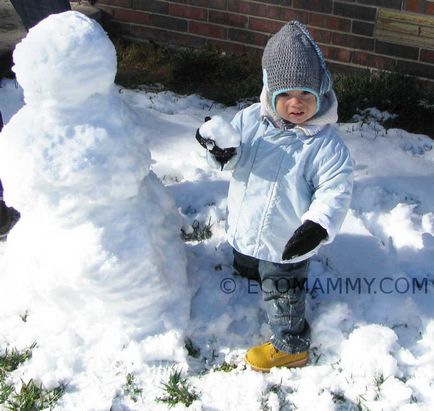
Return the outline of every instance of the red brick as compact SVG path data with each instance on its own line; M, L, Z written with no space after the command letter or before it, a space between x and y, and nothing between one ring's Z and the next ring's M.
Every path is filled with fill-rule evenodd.
M324 45L322 45L321 48L321 50L323 54L324 58L328 59L330 54L330 51L331 47Z
M434 79L434 66L429 64L425 64L413 62L405 61L398 60L397 65L398 70L400 70L405 73L419 77L425 77L430 79Z
M177 4L178 3L187 4L189 5L201 7L208 7L208 0L175 0Z
M419 55L419 49L415 47L406 46L402 45L397 45L397 44L379 41L376 41L375 50L376 53L381 54L409 59L417 60Z
M284 12L289 9L285 8L272 5L269 5L267 8L266 16L269 18L279 20L284 20Z
M293 0L255 0L253 1L264 3L268 5L271 4L273 4L285 7L291 7Z
M295 10L288 8L279 7L270 5L267 9L267 17L272 19L279 20L286 22L292 20L298 20L302 22L307 23L308 19L308 13L305 11Z
M264 17L266 16L267 8L264 4L254 3L249 1L237 0L228 0L228 10L244 14L257 16Z
M221 11L213 10L209 10L208 13L209 22L224 25L230 26L241 27L246 28L248 24L248 17L244 15L225 12Z
M249 20L248 28L252 30L265 32L268 33L275 33L282 27L284 23L271 20L256 18L251 17Z
M320 43L329 43L331 42L332 34L330 31L321 30L313 28L309 28L309 30L316 41Z
M130 25L130 35L136 38L147 40L153 40L157 42L163 43L167 43L167 31L160 29L149 27L134 25Z
M166 1L152 0L132 0L132 8L135 9L147 11L154 13L167 14L168 12L168 2Z
M113 10L113 15L115 19L128 22L142 24L149 24L150 20L150 14L143 12L127 9L126 9L117 8Z
M100 4L99 9L111 17L115 16L114 15L114 11L116 9L108 6L102 5L101 5Z
M177 4L178 3L187 4L193 6L203 7L211 9L220 9L225 10L226 8L226 0L175 0Z
M352 57L352 63L355 64L366 67L370 67L378 69L393 69L396 63L397 62L393 59L386 57L373 54L357 51L354 51Z
M321 48L325 58L329 60L339 61L342 62L347 63L351 62L352 55L351 51L347 49L328 46L322 45Z
M317 11L327 13L331 13L332 11L333 1L329 0L294 0L293 5L294 8L312 11Z
M250 45L262 47L265 47L269 37L267 35L250 31L237 29L231 27L228 31L228 39L234 41L246 44L246 45Z
M355 49L359 49L372 51L374 48L374 40L369 38L362 37L346 34L333 32L332 37L332 44L348 47Z
M426 12L427 14L434 15L434 2L428 2L426 5Z
M352 63L357 64L363 66L367 66L368 64L368 53L360 51L355 51L353 55Z
M391 70L395 69L396 65L396 61L393 59L381 56L375 55L370 55L368 59L368 63L370 67L385 69L387 70Z
M337 56L336 60L344 62L348 62L351 61L353 52L350 51L346 49L338 49Z
M207 10L204 8L200 8L170 3L169 6L169 15L186 18L190 19L203 20L207 21Z
M426 2L422 0L423 1L417 0L405 0L404 3L404 8L405 10L419 13L423 13L425 10L425 4Z
M172 32L167 32L167 43L171 45L175 45L194 48L199 48L205 46L207 40L201 37L195 35L191 35L182 33Z
M208 8L226 10L226 0L208 0Z
M124 7L126 8L131 7L131 0L99 0L97 5L96 5L99 9L100 7L100 5L107 5L111 6Z
M187 31L188 25L187 20L177 18L169 16L165 16L151 13L150 16L150 25L161 28L174 31Z
M216 25L201 23L193 21L189 21L189 32L192 33L204 36L218 38L226 38L226 28Z
M360 1L361 0L357 1L360 3L364 3L367 5L371 5L385 8L389 8L401 10L402 2L402 0L364 0Z
M363 5L359 5L337 2L339 1L334 1L333 10L333 14L340 16L352 18L360 20L375 21L376 15L376 8L372 7L368 7Z
M309 18L309 25L323 28L327 28L333 30L342 31L346 32L350 31L351 24L351 20L347 19L330 16L325 15L321 14L310 13Z
M434 50L430 50L422 49L420 55L420 60L423 62L434 64ZM433 69L434 71L434 68Z
M352 27L352 33L366 36L372 37L374 33L375 24L372 23L353 20Z

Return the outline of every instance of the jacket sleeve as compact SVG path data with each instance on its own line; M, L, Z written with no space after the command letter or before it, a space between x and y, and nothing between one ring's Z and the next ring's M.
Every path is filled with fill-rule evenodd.
M323 242L326 244L333 241L343 222L349 208L351 199L353 183L353 166L351 157L349 151L345 145L342 143L332 149L331 154L314 163L310 180L313 187L313 193L310 208L302 217L302 221L309 220L314 221L327 230L328 238Z

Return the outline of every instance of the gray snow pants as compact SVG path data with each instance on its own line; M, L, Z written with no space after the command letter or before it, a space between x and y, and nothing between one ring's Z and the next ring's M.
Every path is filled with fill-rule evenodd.
M263 299L265 303L269 324L273 334L270 341L279 350L293 354L303 352L308 350L311 342L309 326L305 318L305 303L308 260L293 264L279 264L257 259L240 253L234 249L234 268L241 274L251 279L260 278Z

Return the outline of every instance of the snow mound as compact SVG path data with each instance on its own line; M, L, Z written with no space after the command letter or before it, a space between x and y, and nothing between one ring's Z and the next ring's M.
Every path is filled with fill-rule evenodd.
M397 351L397 342L398 338L392 329L375 324L371 324L359 328L353 331L348 338L342 345L341 362L344 372L354 378L361 378L370 381L380 377L385 378L393 376L397 373L397 361L392 354Z
M189 317L190 293L187 282L185 249L180 237L181 221L173 199L150 168L151 160L145 133L146 121L122 101L112 86L116 66L113 46L97 23L75 11L50 16L30 31L15 52L15 70L23 88L26 104L5 126L0 139L0 174L5 187L6 200L21 212L22 218L11 233L0 263L0 279L4 296L0 302L0 319L4 335L14 336L0 343L20 348L37 342L32 359L24 368L24 374L50 387L60 380L78 388L65 394L65 403L74 404L78 391L83 389L76 410L85 402L93 409L108 409L120 382L115 378L131 345L135 347L129 363L163 360L184 361L183 334ZM96 378L105 388L99 394L87 389Z

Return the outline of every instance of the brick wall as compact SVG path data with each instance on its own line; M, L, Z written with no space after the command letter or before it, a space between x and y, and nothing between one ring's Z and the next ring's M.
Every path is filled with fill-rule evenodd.
M199 48L208 43L232 53L239 54L252 50L261 50L265 45L270 34L274 33L287 21L297 19L307 24L329 63L334 69L363 68L386 68L397 67L407 73L434 81L434 0L345 0L341 1L329 0L176 0L99 0L96 5L109 17L109 22L126 38L137 40L152 40L159 43Z

